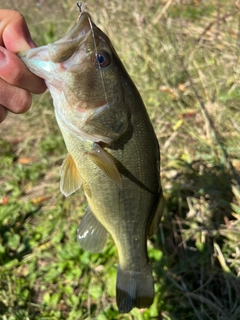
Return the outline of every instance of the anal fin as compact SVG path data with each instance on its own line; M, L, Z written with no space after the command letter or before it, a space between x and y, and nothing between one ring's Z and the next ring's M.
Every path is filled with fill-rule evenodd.
M95 253L102 251L107 240L107 235L108 235L107 231L104 227L97 219L92 212L90 208L91 207L88 207L85 214L82 219L77 230L77 240L81 247L86 250L92 252L97 252Z

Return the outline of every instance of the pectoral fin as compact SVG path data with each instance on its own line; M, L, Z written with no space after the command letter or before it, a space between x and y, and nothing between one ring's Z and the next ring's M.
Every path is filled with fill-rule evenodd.
M71 155L69 153L63 162L60 173L61 178L60 183L60 189L61 191L66 197L73 193L81 187L81 177L79 172Z
M82 219L77 231L77 238L78 242L82 248L88 251L95 252L99 252L103 249L107 239L107 235L108 235L107 231L103 226L97 219L91 211L92 210L88 207L86 212Z
M162 192L159 197L159 199L154 216L151 222L148 232L148 236L150 237L155 234L158 230L161 217L163 212L164 206L164 198Z
M99 144L94 143L92 150L87 152L88 156L107 176L121 188L122 186L121 178L118 170L113 160L109 154L102 148L98 145Z

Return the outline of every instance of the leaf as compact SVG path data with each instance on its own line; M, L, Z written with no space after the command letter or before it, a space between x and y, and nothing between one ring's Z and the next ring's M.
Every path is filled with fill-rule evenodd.
M94 299L96 300L100 298L101 296L102 298L102 288L98 285L94 285L96 286L90 286L89 291L90 296Z
M10 236L9 239L8 243L9 247L13 250L16 250L18 247L20 243L21 238L20 235L16 234L14 234Z
M22 157L18 158L18 161L16 161L20 164L24 164L22 165L33 163L34 161L35 160L31 157Z
M8 203L9 199L9 198L10 197L6 196L1 199L0 200L0 205L6 205Z
M50 199L52 197L48 196L42 196L40 197L39 197L32 199L32 203L35 204L39 204Z
M176 131L182 126L183 122L183 120L181 119L177 121L173 127L173 130Z

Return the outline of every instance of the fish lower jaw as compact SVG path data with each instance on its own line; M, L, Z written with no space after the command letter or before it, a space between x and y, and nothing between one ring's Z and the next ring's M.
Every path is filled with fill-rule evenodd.
M43 46L34 48L33 48L29 50L19 52L18 55L20 58L24 58L34 60L49 61L48 49L48 45Z

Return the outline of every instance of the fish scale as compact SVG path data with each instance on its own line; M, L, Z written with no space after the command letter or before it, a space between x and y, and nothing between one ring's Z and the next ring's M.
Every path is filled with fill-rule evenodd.
M159 173L160 157L158 142L145 107L139 93L120 60L109 39L92 21L88 12L82 12L75 26L66 36L52 44L22 52L17 54L31 71L45 80L53 99L56 118L64 139L68 153L61 169L60 189L65 196L69 196L82 185L89 205L77 231L77 240L84 249L95 252L101 251L106 243L107 235L111 235L118 250L119 262L116 288L117 304L120 312L125 313L136 307L141 308L150 307L154 298L154 285L151 267L147 254L147 237L152 235L157 229L163 208L163 199Z

